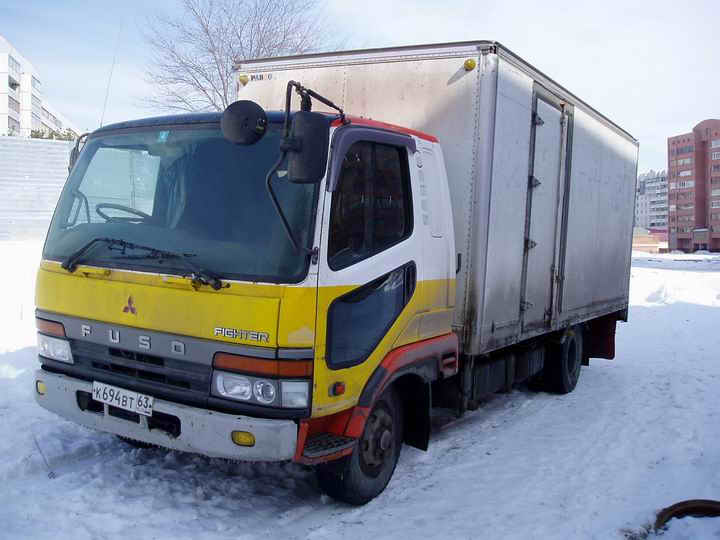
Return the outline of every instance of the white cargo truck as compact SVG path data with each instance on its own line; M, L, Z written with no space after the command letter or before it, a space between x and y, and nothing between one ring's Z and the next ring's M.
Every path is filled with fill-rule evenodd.
M316 466L321 488L338 499L361 505L381 493L391 478L403 443L427 449L432 407L454 410L458 416L477 407L483 397L522 382L562 394L573 390L588 359L615 357L615 323L627 317L638 142L622 128L495 41L479 41L254 60L237 65L238 100L222 113L154 118L107 126L91 134L74 165L48 234L36 287L41 369L37 371L36 392L39 404L77 422L134 440L213 456L264 461L289 459Z

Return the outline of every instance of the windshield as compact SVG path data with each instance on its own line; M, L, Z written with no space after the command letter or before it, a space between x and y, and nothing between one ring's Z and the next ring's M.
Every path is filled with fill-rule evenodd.
M265 176L280 155L280 125L271 125L263 139L251 146L234 145L224 138L218 124L124 129L93 137L87 143L63 191L50 227L43 255L46 259L63 260L94 238L106 237L178 252L192 258L192 262L230 279L282 282L300 282L307 273L308 256L294 251L266 189ZM271 184L300 246L310 247L318 189L317 185L289 183L285 178L286 166L282 163ZM99 244L83 257L83 263L169 273L187 274L187 267L170 260L154 257L143 257L144 253L136 250L120 253Z

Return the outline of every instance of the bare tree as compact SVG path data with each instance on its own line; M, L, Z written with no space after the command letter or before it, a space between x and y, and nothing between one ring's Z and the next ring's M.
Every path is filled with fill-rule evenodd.
M145 39L151 51L152 59L146 74L147 81L157 89L157 94L147 100L152 107L173 111L223 110L233 100L235 79L233 68L236 62L246 59L304 53L321 48L324 40L316 0L181 0L182 12L170 15L158 15L150 19L145 34Z

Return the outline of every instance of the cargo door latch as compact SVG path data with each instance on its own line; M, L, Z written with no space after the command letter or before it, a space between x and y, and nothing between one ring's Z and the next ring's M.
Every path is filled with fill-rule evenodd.
M535 177L531 175L530 177L529 175L528 185L530 188L534 188L540 186L541 184L540 180Z
M526 311L530 308L534 306L534 304L530 302L526 301L521 301L520 304L520 311L522 312Z
M524 247L525 251L530 251L528 250L532 249L537 246L537 243L531 239L527 237L526 236L524 243Z
M541 126L545 123L543 119L537 113L533 113L532 117L533 121L534 126Z

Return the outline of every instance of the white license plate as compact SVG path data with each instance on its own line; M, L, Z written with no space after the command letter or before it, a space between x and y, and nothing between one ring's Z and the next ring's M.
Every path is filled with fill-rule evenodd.
M138 413L147 416L152 416L153 403L154 397L120 388L100 382L94 381L92 395L93 399L128 411Z

